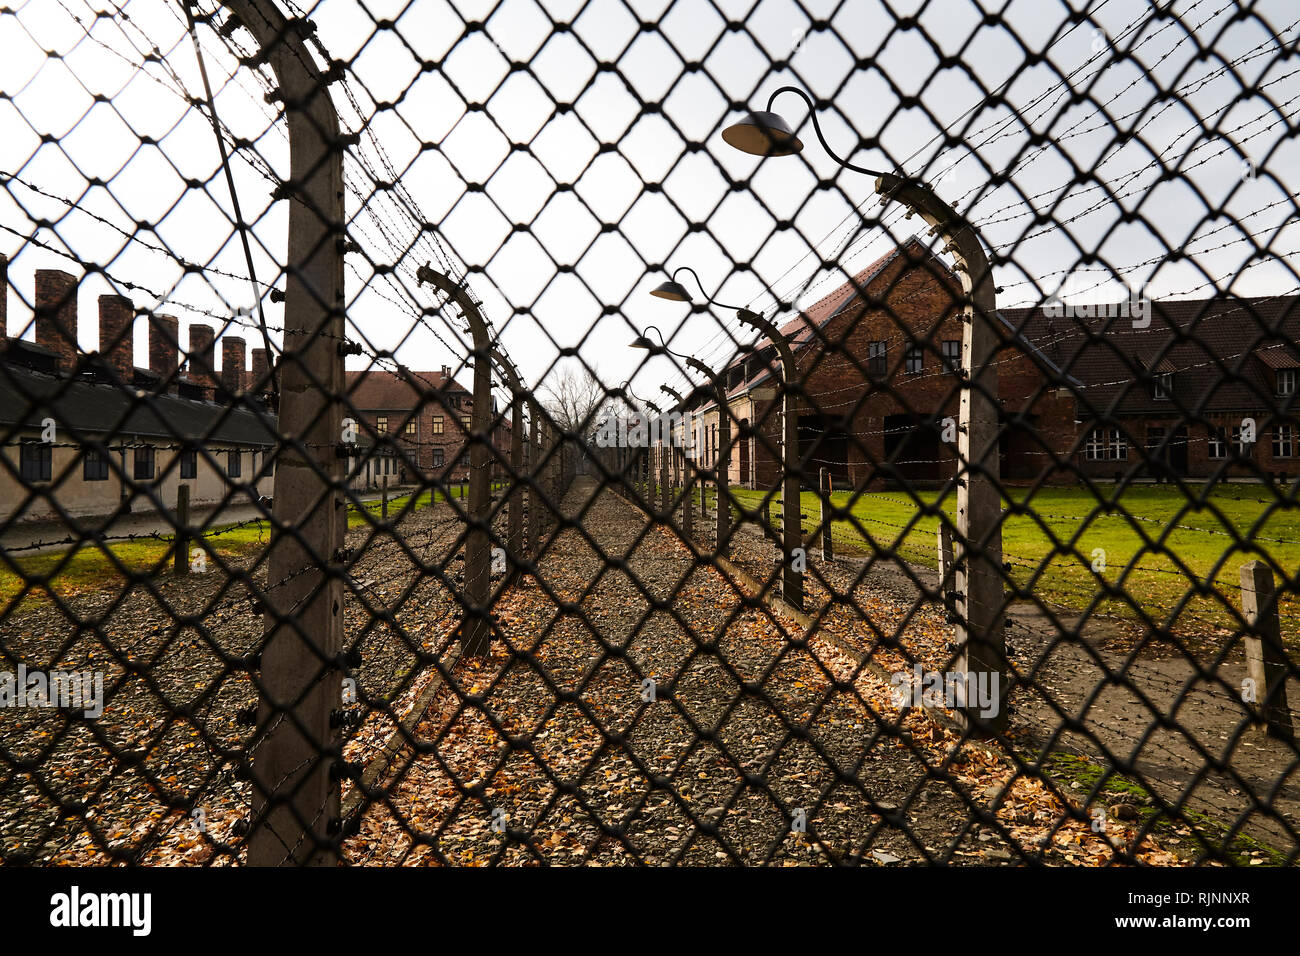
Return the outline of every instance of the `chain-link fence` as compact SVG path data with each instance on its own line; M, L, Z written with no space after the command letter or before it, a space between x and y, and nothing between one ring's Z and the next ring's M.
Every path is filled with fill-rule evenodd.
M1074 3L551 2L322 4L303 10L291 0L32 0L0 10L0 271L0 565L0 860L5 863L360 864L1291 864L1298 854L1295 726L1300 554L1295 149L1297 29L1288 2Z

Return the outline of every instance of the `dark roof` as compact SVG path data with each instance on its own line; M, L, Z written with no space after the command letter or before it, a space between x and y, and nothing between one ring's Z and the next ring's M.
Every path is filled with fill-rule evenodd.
M149 395L144 402L135 403L132 392L111 384L67 379L0 360L0 425L40 429L42 418L51 417L61 426L90 434L173 439L200 438L211 441L244 445L273 445L277 442L273 413L264 412L266 419L245 408L233 408L211 402L191 400L172 395Z
M421 399L438 394L460 393L467 396L469 392L451 377L444 377L440 371L415 371L403 368L400 373L384 369L350 370L346 371L347 398L351 405L358 410L412 409L423 404Z
M1275 390L1271 368L1290 366L1273 364L1264 356L1278 356L1274 361L1283 362L1300 336L1300 297L1291 295L1249 298L1224 297L1207 299L1152 301L1147 327L1133 328L1134 318L1119 314L1117 305L1090 308L1090 317L1048 316L1040 306L1003 310L1004 319L1064 372L1084 383L1079 396L1099 412L1113 408L1120 415L1177 415L1179 407L1213 413L1244 412L1271 405ZM1174 401L1154 399L1149 381L1152 375L1173 374Z

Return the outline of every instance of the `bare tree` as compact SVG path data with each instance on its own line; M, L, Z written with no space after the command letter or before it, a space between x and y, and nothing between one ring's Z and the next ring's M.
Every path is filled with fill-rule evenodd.
M559 369L545 385L543 403L556 424L566 432L581 435L589 433L594 426L599 410L607 398L607 390L592 371L580 363L574 363Z

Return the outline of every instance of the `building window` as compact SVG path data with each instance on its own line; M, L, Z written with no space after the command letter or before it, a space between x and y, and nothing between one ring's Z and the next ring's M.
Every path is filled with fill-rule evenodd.
M406 423L404 430L405 434L409 436L415 436L417 433L417 420L411 420Z
M445 462L445 453L444 449L440 447L432 448L432 465L436 468L440 468L444 466Z
M444 433L444 420L443 416L433 416L431 426L433 434L440 435Z
M1280 396L1288 396L1294 394L1296 390L1296 379L1297 373L1295 369L1282 369L1277 371L1276 379L1277 387L1277 394Z
M467 432L470 430L471 424L471 416L467 415L462 415L460 418L463 429Z
M949 371L955 371L961 367L961 350L962 344L960 339L946 339L942 341L942 358L945 369Z
M232 450L227 453L227 473L228 477L235 478L241 477L242 471L242 455L240 451L236 450Z
M100 481L107 480L109 471L107 454L104 450L96 448L90 448L85 451L83 461L83 481Z
M886 373L886 343L882 341L870 341L868 345L868 371L871 376L883 377Z
M34 441L23 441L20 447L20 469L21 479L26 482L50 481L52 476L52 445L47 443Z
M467 450L461 453L457 461L457 467L464 469L469 467L469 454Z
M1273 458L1290 458L1295 456L1295 433L1293 428L1290 424L1276 425L1273 431Z
M1222 459L1226 457L1226 445L1224 433L1221 429L1211 428L1209 432L1207 444L1207 457L1210 459Z
M194 450L185 450L180 453L179 460L179 475L180 479L195 479L197 476L197 452Z
M1091 461L1114 460L1128 460L1128 443L1118 428L1098 428L1090 431L1085 448L1085 458Z
M905 358L905 369L908 374L916 374L921 372L923 368L923 354L920 345L913 345L908 348Z
M388 416L376 416L376 431L381 434L386 434L388 430Z
M1153 398L1157 400L1168 400L1172 394L1173 388L1173 373L1166 373L1155 376L1153 383Z
M1243 431L1242 426L1232 426L1231 435L1231 440L1233 447L1233 452L1236 457L1243 458L1249 458L1254 444L1242 441Z
M139 446L134 449L133 466L133 476L135 480L140 481L154 480L155 472L155 449L151 446Z

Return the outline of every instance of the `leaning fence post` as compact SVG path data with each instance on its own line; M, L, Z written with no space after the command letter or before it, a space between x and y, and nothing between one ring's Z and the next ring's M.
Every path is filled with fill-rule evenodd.
M190 487L185 484L181 484L178 489L178 494L176 514L176 533L174 543L175 550L174 559L174 573L184 575L189 572L188 549L188 537L187 533L190 519Z
M693 488L692 471L690 463L684 451L680 455L681 460L682 478L681 482L682 490L682 502L683 524L685 534L688 539L693 535L693 504L692 500Z
M831 477L828 468L822 467L820 471L820 486L822 490L820 497L820 518L822 529L822 557L825 562L834 561L831 508Z
M1289 740L1294 739L1294 729L1288 705L1286 686L1288 662L1280 637L1279 615L1273 573L1266 563L1253 559L1240 568L1243 614L1253 633L1247 634L1245 640L1248 679L1253 682L1253 708L1258 722L1263 724L1269 736Z

